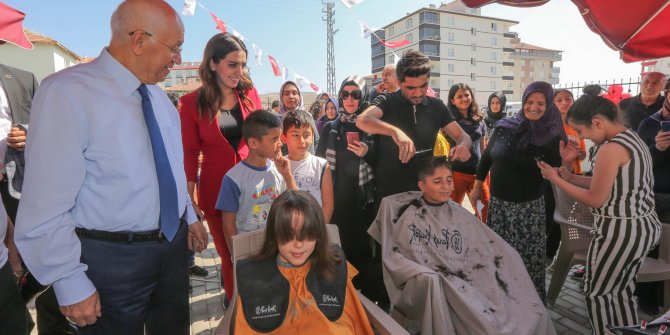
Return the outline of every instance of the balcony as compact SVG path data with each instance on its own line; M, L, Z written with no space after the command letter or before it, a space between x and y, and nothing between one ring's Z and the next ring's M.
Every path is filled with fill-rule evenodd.
M509 38L517 38L518 36L518 34L514 32L506 32L508 33L504 33L503 36Z
M504 52L508 52L513 53L516 51L514 50L516 49L512 48L503 47L502 51Z
M503 75L502 78L502 80L514 80L514 76L508 75Z
M517 49L511 54L512 58L529 59L541 60L556 61L562 61L562 52L558 51L531 50L525 49Z
M441 39L439 34L423 34L425 35L420 35L420 40L431 40L438 41Z
M560 67L552 67L551 70L551 72L555 74L559 74L560 72Z
M513 62L503 62L502 65L505 66L513 66L516 64Z

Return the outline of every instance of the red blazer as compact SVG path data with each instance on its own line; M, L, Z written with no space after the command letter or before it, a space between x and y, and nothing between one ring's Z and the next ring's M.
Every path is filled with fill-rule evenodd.
M215 206L224 175L236 164L248 156L248 148L243 138L239 144L236 152L222 134L219 127L218 114L213 120L208 120L207 113L203 113L203 117L199 116L197 103L200 91L199 89L181 97L180 115L184 156L184 165L187 182L197 182L198 158L201 151L203 156L198 187L198 206L208 215L220 215ZM253 109L246 109L238 96L238 102L241 107L243 120L250 113L262 107L257 90L253 88L245 94L253 102Z

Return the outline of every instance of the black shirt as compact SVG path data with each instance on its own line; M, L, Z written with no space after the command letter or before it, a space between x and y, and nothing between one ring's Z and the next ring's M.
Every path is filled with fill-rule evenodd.
M524 151L517 148L519 137L512 129L496 127L478 166L476 179L483 181L490 169L491 195L501 200L516 203L531 201L542 197L543 191L543 178L535 159L540 159L552 166L557 167L561 165L561 159L559 151L559 145L560 135L540 147L529 145Z
M219 120L219 124L220 130L226 139L232 146L236 151L242 136L242 129L243 119L241 109L238 103L234 108L230 110L226 110L220 109Z
M657 112L650 117L642 121L638 130L638 134L643 141L647 144L650 152L653 163L654 185L653 192L662 193L670 193L670 149L666 149L665 151L661 151L656 148L655 137L661 129L661 121L670 122L670 120L664 120L661 115L661 112Z
M484 121L476 122L470 119L463 118L461 117L456 120L465 133L470 136L472 143L470 150L471 157L467 162L456 161L452 161L452 171L467 174L473 175L476 173L477 165L481 157L480 142L485 132L485 126ZM452 148L457 145L454 140L447 136L446 138Z
M398 128L412 139L417 152L426 152L432 156L438 131L454 120L446 105L441 100L430 97L424 97L423 101L417 105L412 105L402 94L402 90L380 95L371 103L382 110L383 114L381 120ZM378 156L374 165L377 197L382 197L406 191L418 190L418 179L416 175L416 165L423 155L416 155L406 164L402 164L399 158L399 148L390 136L375 136L375 144Z
M659 95L655 103L649 106L644 105L641 101L641 96L639 95L622 100L618 104L624 125L637 133L639 126L642 121L661 109L663 105L663 96Z

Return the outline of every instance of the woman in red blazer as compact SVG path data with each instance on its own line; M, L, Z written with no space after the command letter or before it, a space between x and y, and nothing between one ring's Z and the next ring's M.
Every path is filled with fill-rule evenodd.
M198 201L193 203L198 215L204 214L217 251L221 259L225 293L230 294L233 289L233 274L231 258L222 230L222 213L214 208L224 176L228 170L247 156L248 148L242 137L242 122L248 114L261 107L261 102L246 69L248 51L243 42L236 37L227 33L221 33L213 36L207 43L199 70L199 74L202 84L200 88L182 97L180 111L185 169L189 194L193 200L195 186L198 182ZM199 182L198 181L198 157L202 152L202 161Z

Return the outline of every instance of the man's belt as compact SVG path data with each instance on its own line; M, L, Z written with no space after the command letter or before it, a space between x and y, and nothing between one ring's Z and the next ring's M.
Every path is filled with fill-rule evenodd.
M126 243L137 242L160 241L166 240L165 236L159 229L143 232L112 232L96 230L91 230L83 228L75 228L75 232L80 236L95 239L114 242L128 242Z

